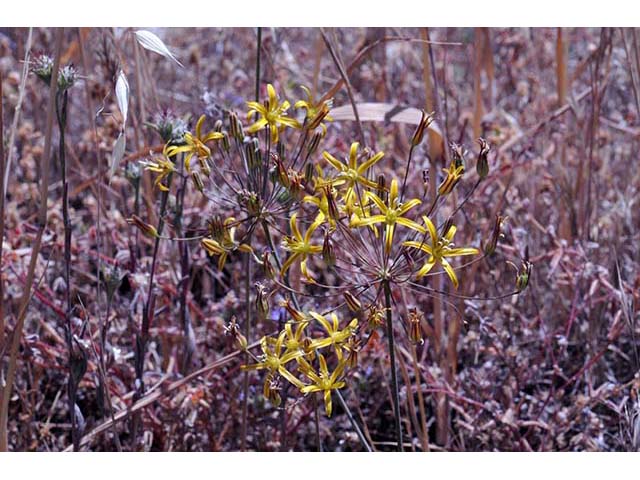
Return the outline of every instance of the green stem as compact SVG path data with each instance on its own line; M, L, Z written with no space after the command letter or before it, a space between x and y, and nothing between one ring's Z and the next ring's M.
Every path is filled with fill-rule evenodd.
M403 451L402 429L401 425L400 408L399 394L397 374L395 352L394 336L393 329L391 305L391 291L389 281L385 280L383 283L384 287L385 302L387 329L389 349L391 369L391 375L392 385L395 423L398 451Z

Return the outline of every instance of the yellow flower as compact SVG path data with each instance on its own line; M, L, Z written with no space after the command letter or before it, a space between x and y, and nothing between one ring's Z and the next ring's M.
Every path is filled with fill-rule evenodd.
M175 171L175 166L173 162L165 157L156 159L155 161L145 161L139 162L144 165L146 170L154 172L158 174L154 183L161 191L167 191L170 189L162 183L163 180Z
M307 269L306 262L309 255L322 253L322 245L311 245L311 237L314 231L321 225L322 221L316 220L312 224L303 237L297 225L297 212L291 216L290 223L291 231L293 236L286 236L283 240L284 248L292 253L282 267L281 273L283 276L295 261L300 261L301 271L304 277L311 283L316 283L310 275Z
M299 87L304 91L307 97L307 100L299 100L294 104L294 108L299 109L301 108L306 110L306 117L307 121L305 126L311 130L313 130L319 126L322 128L323 134L326 134L326 126L321 122L324 120L333 121L332 117L328 115L332 105L332 100L327 100L317 104L310 91L306 86Z
M294 322L287 322L284 327L285 327L286 338L285 343L286 353L289 353L301 351L305 352L304 338L305 330L309 323L308 321L304 321L297 324L295 331L293 329Z
M446 174L445 178L438 188L438 194L442 196L446 195L451 192L458 182L464 173L464 166L462 165L456 166L456 162L452 161L450 165L449 169L442 169Z
M305 385L290 372L286 369L286 364L303 356L304 354L301 350L287 352L283 352L283 348L286 336L286 331L282 331L275 340L264 337L261 339L260 343L263 354L260 362L255 364L242 366L242 370L259 370L266 369L269 373L267 379L273 380L273 375L278 374L283 377L301 390Z
M458 288L459 283L454 270L446 259L448 257L452 257L470 255L474 255L480 252L475 248L453 248L453 238L457 230L455 225L451 225L443 237L439 237L436 229L433 223L427 216L423 216L423 220L427 226L431 240L431 245L426 244L425 242L409 241L403 243L403 245L412 248L418 249L429 255L428 259L424 265L417 273L417 278L421 278L431 271L436 263L440 263L452 282L455 288Z
M332 413L331 391L345 387L345 381L339 381L345 367L345 362L340 360L333 373L329 373L325 358L320 353L318 356L320 368L319 373L316 373L311 366L301 358L301 364L306 366L302 369L304 373L313 383L312 384L301 388L302 393L306 394L316 392L323 392L326 413L329 418Z
M236 250L247 253L252 252L252 248L248 245L238 243L235 239L235 234L236 228L231 225L235 222L235 218L231 217L224 220L222 231L217 239L206 238L201 240L201 244L209 255L215 255L219 256L218 265L218 269L222 270L226 262L229 253Z
M206 116L202 115L196 123L195 136L189 132L184 133L184 140L185 144L178 146L173 145L165 147L165 154L169 157L175 156L179 153L187 153L184 161L186 170L190 173L190 164L191 160L194 155L202 162L211 157L211 150L206 144L211 141L221 139L225 136L222 133L213 131L203 135L202 128Z
M369 197L379 209L382 214L373 215L363 218L357 218L351 222L354 227L368 226L380 223L385 225L385 251L387 255L390 253L392 245L394 232L396 224L401 225L421 233L426 233L426 229L414 221L404 217L408 211L421 203L420 199L412 199L400 204L398 202L398 184L397 179L393 179L391 184L388 202L386 205L375 193L367 192Z
M339 327L339 321L337 315L334 313L330 314L331 322L328 321L326 317L312 311L308 313L322 325L328 336L326 338L314 340L311 344L312 348L318 349L327 347L331 345L334 347L337 356L339 360L342 360L342 350L344 345L353 334L359 322L354 318L348 325L348 326L341 330Z
M291 104L286 100L279 104L273 85L267 84L268 96L268 100L263 104L254 101L246 102L249 109L247 119L251 120L253 116L257 113L262 117L247 128L248 133L255 133L266 126L270 128L271 141L274 145L279 139L279 134L286 126L296 128L300 128L300 124L295 119L288 117L286 113Z
M384 152L379 152L364 162L359 167L357 164L357 156L359 144L357 141L351 144L348 165L340 161L327 152L323 152L323 158L339 172L332 182L334 186L346 185L346 191L344 195L344 200L347 205L351 205L357 197L355 189L357 184L370 188L377 188L377 183L370 180L366 177L367 171L380 160L384 157Z

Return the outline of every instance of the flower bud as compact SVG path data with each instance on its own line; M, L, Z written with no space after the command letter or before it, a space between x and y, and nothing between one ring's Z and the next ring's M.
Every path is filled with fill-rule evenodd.
M325 233L322 250L323 259L326 265L330 268L334 267L336 262L336 256L332 240L331 242L329 231L326 231Z
M425 132L433 121L433 117L432 114L428 114L423 110L421 113L421 119L412 138L411 142L414 147L419 145L423 140Z
M465 158L466 152L462 146L456 143L452 142L451 141L450 146L452 157L453 162L455 163L455 167L458 168L462 166L464 167L466 162L465 163Z
M315 130L322 122L326 118L330 111L330 107L328 102L323 102L322 106L318 110L314 118L309 122L308 126L309 130Z
M490 146L487 141L482 138L478 138L478 142L480 145L480 151L478 157L476 166L476 170L480 178L485 179L489 172L488 155L490 151Z
M409 309L408 322L408 334L411 341L416 344L423 344L424 341L421 323L424 317L424 315L415 308Z
M221 142L223 150L227 153L230 151L230 141L228 132L224 131L223 134L222 140Z
M265 397L274 407L279 407L281 403L281 397L279 392L281 389L278 378L274 375L270 373L266 378L264 384L263 389L263 393Z
M307 185L311 184L313 179L314 171L315 168L313 163L311 162L310 162L305 165L304 176L304 180Z
M295 322L302 322L306 320L305 316L301 312L294 308L289 299L281 301L280 305L285 308L291 317Z
M204 185L200 176L199 172L194 171L193 173L192 171L191 177L195 187L200 193L204 193Z
M516 276L516 288L519 294L526 289L529 283L532 267L532 263L526 259L523 260L520 268Z
M256 302L256 310L258 314L260 320L265 320L268 316L269 310L268 293L263 285L259 284L256 284L257 289Z
M345 347L347 351L346 363L349 368L355 368L358 363L358 354L361 349L362 343L360 339L355 336L351 336L347 341Z
M353 313L358 313L362 311L362 306L360 301L349 291L344 291L343 296L348 307Z
M242 124L235 113L231 112L229 115L230 132L232 137L239 142L243 142L245 136Z
M267 278L272 280L276 278L276 270L274 265L272 261L270 252L264 251L262 258L262 265L264 273Z
M158 233L156 228L149 224L144 222L141 218L136 215L132 215L131 219L127 219L127 223L135 226L146 235L152 238L158 238Z
M239 326L238 326L236 317L232 316L230 321L224 328L224 334L232 339L234 343L238 344L241 350L245 350L247 347L247 341L245 337L241 334Z
M376 192L377 196L384 201L386 201L386 179L383 174L379 174L377 181L377 185Z
M498 241L503 235L501 231L503 223L505 222L508 217L504 217L500 215L497 215L492 234L490 241L484 246L484 251L487 256L493 255L497 247Z
M203 174L207 177L209 177L211 173L211 169L209 165L209 161L210 161L208 157L198 157L199 164Z
M311 139L307 145L307 156L311 156L316 151L323 136L321 132L315 132L311 138Z
M271 158L276 166L277 177L279 181L285 188L289 188L291 183L288 173L284 164L279 155L272 153Z
M340 216L339 212L331 186L329 185L324 187L325 194L327 199L328 213L330 219L335 222L339 220Z

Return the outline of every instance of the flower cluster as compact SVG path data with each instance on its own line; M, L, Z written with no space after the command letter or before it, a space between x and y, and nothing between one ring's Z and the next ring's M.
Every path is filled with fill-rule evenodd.
M350 369L356 368L364 337L369 340L375 330L385 325L391 354L394 349L394 316L405 328L408 340L415 345L422 342L424 318L423 312L398 302L405 289L417 294L438 295L448 294L429 285L432 275L446 275L453 289L460 288L459 270L481 258L456 266L456 257L475 257L481 250L453 243L458 228L453 222L477 186L489 173L489 145L481 139L476 185L466 189L464 148L452 144L451 161L438 182L420 195L406 186L413 156L433 118L424 112L412 141L402 180L396 176L382 151L373 151L354 141L347 152L324 151L315 155L328 130L324 122L330 122L331 100L316 101L308 88L302 87L307 99L294 102L294 108L304 113L304 117L290 116L291 103L280 99L273 85L267 85L265 102L247 102L249 126L244 126L235 112L225 111L225 119L216 121L210 131L205 131L206 116L199 117L192 132L183 123L163 117L156 127L165 142L161 156L141 162L155 176L155 184L168 199L174 177L180 180L176 197L182 199L189 180L213 211L197 235L180 241L198 240L201 258L216 257L218 270L223 271L232 255L243 255L246 261L259 265L265 278L255 284L250 263L246 263L247 325L251 325L251 312L254 304L260 320L277 317L280 331L260 338L261 355L253 357L249 327L241 334L235 318L227 330L254 362L243 366L244 371L264 370L263 392L273 405L281 405L281 389L293 386L303 395L322 393L327 415L332 415L332 393L344 387ZM342 296L344 302L321 315L312 300L301 306L299 298ZM500 216L484 249L485 256L494 255L504 219ZM158 241L161 237L162 222L157 229L136 217L130 222ZM531 266L527 263L517 272L516 293L527 287ZM271 299L284 296L290 298L271 309ZM339 318L342 306L347 306L351 318ZM296 141L290 141L286 128L298 132ZM461 188L466 190L461 200L455 192ZM397 385L395 368L392 364L393 385Z
M256 359L257 363L243 366L243 370L266 370L267 374L264 381L263 393L274 405L279 406L282 400L279 393L281 377L299 389L301 393L306 394L317 392L322 393L327 416L331 416L332 410L331 392L345 386L344 378L346 367L354 365L350 358L357 354L356 343L352 339L357 336L358 320L354 318L346 325L341 327L339 318L334 312L325 316L311 310L307 316L287 305L289 312L295 320L287 322L277 338L263 337L260 343L262 355ZM313 323L320 327L321 335L316 337L311 332ZM335 363L331 371L328 365ZM333 358L335 362L328 361Z

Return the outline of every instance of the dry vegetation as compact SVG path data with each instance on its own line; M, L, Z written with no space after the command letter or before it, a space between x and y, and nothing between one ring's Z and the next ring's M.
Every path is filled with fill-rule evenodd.
M0 326L0 448L17 451L106 450L140 451L323 450L329 451L396 450L399 419L405 450L502 451L634 451L640 448L639 354L640 240L639 232L640 48L637 31L622 29L261 29L259 42L256 29L153 29L182 65L142 47L132 29L32 29L0 30L2 161L6 190L3 200ZM258 265L278 251L286 258L282 243L294 210L307 231L316 214L286 187L290 196L267 221L236 223L236 239L221 270L199 241L174 240L207 235L207 227L229 232L216 218L251 218L250 200L235 200L227 185L247 164L227 169L220 138L211 143L212 175L197 166L206 183L204 196L193 177L177 171L167 195L154 184L157 174L143 167L161 158L165 140L152 125L164 120L195 133L196 120L206 114L203 130L234 131L229 112L236 112L248 136L247 103L256 96L256 71L260 101L267 99L267 83L292 104L289 115L302 123L305 110L292 108L304 84L319 97L333 97L333 123L307 161L335 174L321 152L347 158L353 140L386 157L373 168L386 182L370 190L388 196L392 177L402 181L410 150L412 161L404 194L424 199L419 215L425 214L459 147L467 149L465 175L432 218L439 227L455 212L456 242L482 250L491 240L496 215L507 216L495 254L482 256L458 271L458 290L441 271L409 289L384 279L367 291L355 287L368 278L361 265L341 271L354 253L349 235L375 243L371 227L349 228L307 266L319 285L309 283L297 264L282 276ZM240 366L260 361L259 339L276 335L292 317L338 308L343 332L353 317L360 322L342 346L350 364L329 418L321 394L304 394L281 378L263 392L264 372L244 372ZM292 129L280 133L281 151L268 135L256 134L266 184L279 157L286 164L311 137ZM32 72L43 53L51 56L53 71L73 63L78 74L66 92ZM433 113L434 122L420 145L410 149L421 109ZM490 144L488 176L480 181L476 169L480 136ZM296 179L309 194L313 171L284 171L285 184ZM126 120L115 92L121 71L129 82ZM395 361L390 363L385 313L392 312L395 335ZM527 257L534 266L528 284L516 286L516 271ZM398 255L410 270L424 262L403 249ZM116 141L121 134L126 140L124 157L114 165ZM399 418L395 413L394 363L397 367ZM312 379L300 363L296 376L307 385ZM311 346L323 345L314 319ZM336 368L338 346L327 358L330 370ZM240 351L243 334L252 354ZM368 306L383 306L375 319ZM251 244L254 257L239 244ZM282 175L271 188L282 189Z

